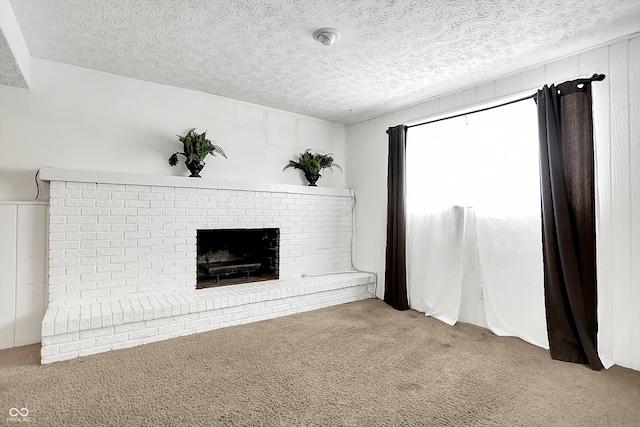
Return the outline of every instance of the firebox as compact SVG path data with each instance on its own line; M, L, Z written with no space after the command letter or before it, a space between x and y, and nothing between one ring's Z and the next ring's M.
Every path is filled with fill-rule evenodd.
M279 228L264 228L262 229L229 229L197 230L197 289L252 282L279 279Z

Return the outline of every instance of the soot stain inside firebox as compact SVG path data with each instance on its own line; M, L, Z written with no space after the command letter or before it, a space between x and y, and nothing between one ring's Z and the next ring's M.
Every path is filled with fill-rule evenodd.
M268 280L274 280L279 278L279 228L266 228L262 229L231 229L197 230L197 289Z

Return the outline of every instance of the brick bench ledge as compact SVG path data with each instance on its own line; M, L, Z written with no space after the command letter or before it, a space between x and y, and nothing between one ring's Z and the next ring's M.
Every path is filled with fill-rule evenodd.
M182 290L167 294L161 293L116 300L102 303L81 301L64 306L48 307L42 323L42 360L43 364L171 338L216 329L222 327L262 320L372 297L375 284L374 274L354 272L350 273L267 281L195 290Z

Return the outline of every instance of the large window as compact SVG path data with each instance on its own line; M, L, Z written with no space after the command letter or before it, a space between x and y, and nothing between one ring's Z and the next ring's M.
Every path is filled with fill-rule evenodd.
M450 324L460 320L488 326L495 334L517 336L531 343L548 348L544 302L537 115L535 102L531 99L489 110L412 128L407 132L407 258L408 296L411 307Z
M537 119L535 103L532 99L490 110L416 127L410 128L407 135L407 184L408 208L410 212L434 212L453 206L472 206L479 212L498 217L519 216L532 214L539 215L540 206Z

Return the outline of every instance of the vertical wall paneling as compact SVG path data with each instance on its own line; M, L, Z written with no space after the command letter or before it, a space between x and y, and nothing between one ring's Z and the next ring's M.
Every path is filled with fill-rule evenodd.
M468 106L471 105L475 105L477 101L477 91L475 85L474 87L466 89L463 91L464 95L464 104Z
M638 309L640 305L640 38L635 38L629 42L629 118L630 130L629 134L630 150L630 169L632 229L631 234L632 239L631 256L632 269L630 282L632 299L628 302L632 317L632 335L631 339L633 360L630 365L640 370L640 313Z
M409 114L407 120L404 122L407 123L410 121L415 121L421 118L422 116L421 112L423 107L419 104L417 104L409 108Z
M475 87L476 88L476 101L478 103L495 99L496 95L495 86L496 88L495 81L491 81Z
M46 241L46 205L18 205L17 237L16 293L15 346L19 346L41 342L41 324L45 313Z
M41 338L41 325L46 306L47 205L40 202L2 202L0 206L0 265L0 348L15 347L40 342Z
M466 104L466 100L464 95L464 91L459 91L454 93L454 107L457 108L461 108L468 104Z
M424 118L432 116L440 112L439 98L437 98L425 102L421 104L421 117Z
M495 86L495 98L499 98L521 92L522 90L522 73L517 73L504 78L500 80L500 84Z
M614 359L628 367L631 361L632 343L631 326L633 312L629 304L631 300L631 217L630 190L629 110L629 66L628 55L629 41L622 41L611 46L610 51L611 123L612 197L613 287L613 321Z
M568 79L576 77L580 75L579 68L579 55L574 55L550 63L545 66L545 77L546 83L550 85L553 83L560 83Z
M398 111L397 114L398 114L397 121L399 123L406 124L420 119L421 115L421 107L420 103L415 105L411 106Z
M592 84L593 98L594 140L596 184L596 226L598 301L598 347L600 356L604 365L608 368L613 362L613 311L612 307L613 275L611 196L611 154L610 121L610 83L611 79L609 75L609 46L592 50L580 55L580 75L590 75L596 73L604 73L608 77L603 81Z
M12 205L0 204L0 241L0 349L13 347L15 334L15 315L16 251L17 215L17 205Z
M377 204L382 208L378 210L380 214L374 217L377 223L382 225L377 232L378 241L386 241L387 225L387 204L388 200L387 189L387 166L389 151L388 138L385 132L385 138L383 154L380 159L380 163L383 167L384 172L380 174L377 180L379 189L381 189ZM378 252L378 264L382 273L378 277L376 293L382 299L384 295L385 281L384 269L386 265L386 246L383 246ZM377 118L377 125L384 129L386 127L383 118ZM371 135L372 141L374 136Z
M442 113L450 111L455 109L455 93L451 93L451 94L444 96L440 98L440 112Z
M532 90L534 91L543 87L547 82L545 79L545 67L537 67L526 70L522 74L522 90Z
M386 138L378 139L374 135L381 134L386 136L385 129L378 127L382 123L373 118L367 121L369 126L360 128L357 140L366 141L375 141L375 147L365 150L351 150L354 147L346 146L348 159L352 159L353 163L365 167L364 171L359 168L347 168L347 179L353 183L353 187L356 188L356 203L354 211L355 220L354 229L354 245L353 262L355 268L365 271L378 272L378 281L375 294L382 299L384 286L384 275L379 273L384 271L384 248L377 243L384 240L383 234L387 230L380 225L385 221L381 217L386 214L386 170L387 142Z

